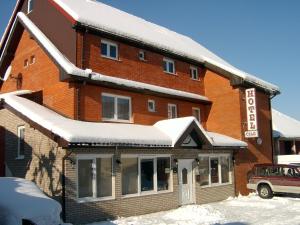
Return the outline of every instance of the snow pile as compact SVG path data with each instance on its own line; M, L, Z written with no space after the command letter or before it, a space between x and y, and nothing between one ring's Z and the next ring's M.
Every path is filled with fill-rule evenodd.
M231 137L216 133L212 132L207 132L208 135L211 139L214 147L215 146L224 146L231 147L235 146L246 147L248 146L247 143Z
M236 198L230 198L227 200L220 202L201 205L194 205L184 206L173 210L145 215L125 218L121 218L117 220L90 224L91 225L150 225L154 224L159 225L215 225L219 224L234 225L276 225L299 224L300 218L300 198L288 197L275 197L272 199L265 200L260 198L254 194L250 194L249 196L240 196Z
M299 121L284 114L274 109L272 109L272 115L273 131L273 135L274 137L293 138L300 138L300 121Z
M33 182L29 181L19 178L0 178L0 224L11 225L22 225L22 219L26 219L31 221L39 225L56 225L60 224L60 219L61 207L59 203L54 200L47 197Z
M85 0L53 0L61 7L75 20L90 27L135 41L168 51L178 55L192 59L199 62L211 64L240 77L249 82L264 88L268 89L273 92L279 91L278 87L246 73L234 67L195 41L188 37L177 33L168 29L122 11L97 1Z

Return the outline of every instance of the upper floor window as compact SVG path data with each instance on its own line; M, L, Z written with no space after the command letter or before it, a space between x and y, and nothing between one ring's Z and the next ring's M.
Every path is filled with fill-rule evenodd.
M30 60L26 59L24 61L24 68L28 67L29 65L29 61Z
M28 13L30 13L33 9L34 5L34 1L36 0L29 0L28 3Z
M109 94L102 94L102 117L104 121L118 121L122 122L122 121L126 122L130 122L131 118L131 99L130 97L120 96Z
M155 105L155 101L153 100L148 100L148 111L151 112L155 112L156 109Z
M24 157L25 141L24 142L25 136L25 126L19 126L17 129L18 140L17 145L18 143L17 154L17 158L19 159L23 159Z
M139 55L138 55L140 60L143 61L145 61L146 60L145 55L145 51L141 50L139 51Z
M165 58L163 60L163 64L164 72L172 74L175 74L176 70L175 72L175 64L174 60L169 59Z
M115 43L105 40L101 40L101 54L104 58L105 57L113 59L118 59L118 45Z
M177 105L173 104L168 104L168 117L169 119L176 118L177 118Z
M200 108L192 108L192 113L195 118L200 122L201 122L201 119Z
M199 80L198 70L197 67L195 67L191 66L190 69L190 75L191 79L195 80Z
M33 54L30 58L30 63L31 65L35 63L36 59L34 55Z

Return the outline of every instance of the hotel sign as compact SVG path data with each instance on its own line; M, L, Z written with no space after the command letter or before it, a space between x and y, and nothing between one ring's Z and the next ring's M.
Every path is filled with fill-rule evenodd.
M256 102L256 93L255 88L250 88L252 89L247 89L245 90L246 96L246 101L247 119L247 125L248 129L245 133L245 137L248 138L253 138L258 137L257 119Z

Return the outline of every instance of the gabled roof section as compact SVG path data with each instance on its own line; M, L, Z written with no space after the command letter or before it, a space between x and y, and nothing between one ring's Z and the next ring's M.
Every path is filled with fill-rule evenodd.
M108 83L123 87L130 88L137 90L148 91L161 94L194 100L200 101L209 102L208 98L204 96L192 93L154 85L124 79L105 75L98 73L96 73L89 69L83 70L77 67L64 56L56 47L27 16L23 12L19 12L15 21L13 29L16 27L19 22L25 27L52 59L65 73L71 76L75 77L88 79L95 82ZM1 66L5 57L5 53L9 47L7 44L0 59L0 66ZM13 32L9 35L12 36Z
M278 138L298 139L300 139L300 121L297 120L274 109L272 109L272 115L273 133L273 137Z
M212 65L221 69L251 84L269 91L274 94L280 94L279 87L256 77L240 70L236 68L204 47L200 44L188 37L177 33L161 26L152 23L140 18L94 0L54 0L57 4L75 20L82 25L124 38L165 51L208 65Z
M169 148L173 147L178 148L182 147L178 143L189 135L190 128L196 129L200 132L199 137L202 141L204 136L209 147L231 147L236 148L247 147L247 144L235 139L227 137L222 146L213 139L210 133L206 132L198 122L192 117L180 118L161 121L152 126L132 124L107 123L95 122L86 122L69 119L41 105L22 97L16 95L28 94L28 91L18 91L20 92L0 95L0 99L4 99L4 106L20 114L27 119L65 140L69 146L107 146L140 147L156 148L163 147Z

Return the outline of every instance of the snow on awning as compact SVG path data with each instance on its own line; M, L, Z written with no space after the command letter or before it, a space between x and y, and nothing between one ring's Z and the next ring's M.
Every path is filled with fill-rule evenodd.
M205 131L202 126L198 123L194 117L189 117L166 120L160 121L152 126L132 124L107 123L95 122L86 122L69 119L45 107L25 98L11 94L2 96L6 104L7 104L19 113L44 128L59 136L65 140L71 145L119 146L146 147L174 147L177 142L183 134L192 123L196 124L196 125L207 139L211 146L224 147L245 147L248 145L243 142L223 135L210 133Z
M278 138L298 139L300 139L300 121L299 121L284 114L274 109L272 109L272 113L273 133L273 137Z
M87 78L93 81L99 82L110 83L116 85L134 89L138 90L149 91L162 94L167 95L185 98L193 100L202 101L210 101L207 97L200 95L188 92L173 89L149 84L120 78L104 75L105 74L96 73L89 69L84 70L77 67L66 58L56 47L43 33L23 12L19 12L17 16L19 20L28 30L44 48L55 62L68 74L78 77ZM4 56L1 56L0 63L2 62Z
M121 37L140 43L148 45L181 56L194 60L198 62L211 64L241 78L250 83L275 93L279 93L279 87L240 70L236 68L201 45L189 37L179 34L164 27L154 24L143 19L99 2L91 0L53 0L76 21L85 26L96 29Z

